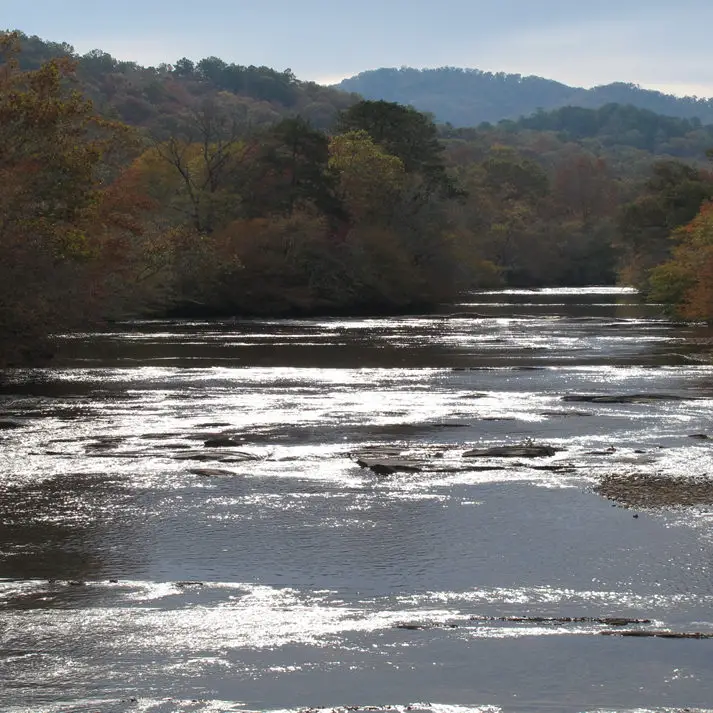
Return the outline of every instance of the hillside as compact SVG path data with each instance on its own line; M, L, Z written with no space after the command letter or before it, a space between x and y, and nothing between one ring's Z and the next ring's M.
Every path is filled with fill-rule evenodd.
M340 90L357 93L368 99L382 99L414 106L418 110L431 113L437 121L450 123L456 126L476 126L483 122L494 123L504 119L515 119L532 114L539 110L548 111L568 106L596 109L611 103L627 104L671 117L697 119L704 123L713 123L713 99L681 98L641 88L633 84L617 83L587 89L574 87L541 77L512 74L483 72L479 70L446 67L437 69L387 68L364 72L334 86Z
M378 96L428 112L455 127L473 127L495 122L510 133L535 132L556 132L560 140L588 145L590 149L609 151L616 146L626 146L654 154L699 160L713 144L713 132L697 118L689 118L696 107L706 123L713 123L713 101L678 99L620 83L591 90L576 89L547 79L455 69L427 70L380 70L364 73L333 88L299 80L290 72L260 66L232 64L213 56L194 62L184 58L156 67L145 67L133 62L121 61L98 49L79 56L71 45L49 41L20 33L22 48L20 62L23 69L34 70L50 58L69 56L77 63L77 79L82 91L102 114L162 136L170 135L186 113L207 100L217 102L248 127L270 126L284 117L299 115L317 129L333 130L338 114L359 101L358 90L367 98ZM473 112L473 120L454 118L466 115Z
M20 66L26 70L35 70L48 60L67 56L77 63L77 77L83 94L90 98L101 113L131 125L149 129L158 134L169 134L175 122L187 109L208 99L230 106L236 116L241 116L244 123L253 126L269 125L289 115L299 114L317 128L326 128L332 125L339 113L356 102L359 98L336 89L297 79L290 70L280 71L268 67L228 63L217 57L207 57L195 63L185 58L155 67L145 67L134 62L118 60L99 48L80 56L70 44L48 41L19 32L21 43Z
M611 103L597 109L591 109L569 106L549 112L540 111L516 121L504 120L495 125L484 123L476 128L460 128L445 126L441 128L442 136L450 138L464 138L485 133L498 135L492 142L525 144L535 136L542 140L546 134L561 144L574 143L599 155L608 155L610 159L627 149L625 163L631 164L632 150L642 155L662 156L707 163L708 152L713 146L713 126L701 124L700 120L665 116L633 106ZM629 166L623 165L621 169L623 173L628 173Z

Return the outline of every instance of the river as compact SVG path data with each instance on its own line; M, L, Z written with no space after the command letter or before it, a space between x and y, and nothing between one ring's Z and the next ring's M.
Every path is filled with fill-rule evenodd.
M66 335L51 368L6 371L0 392L0 711L11 713L149 713L300 710L307 707L378 706L442 713L713 709L713 640L623 636L611 617L645 620L625 628L713 634L713 512L709 506L637 508L610 501L593 490L604 476L623 473L664 474L706 479L713 464L712 402L711 331L669 323L623 288L475 292L441 314L384 318L135 322L92 334ZM463 457L471 448L549 444L557 453L543 458ZM354 462L365 454L388 460L396 454L422 465L416 470L380 476ZM664 394L668 397L621 403L571 401L572 394Z

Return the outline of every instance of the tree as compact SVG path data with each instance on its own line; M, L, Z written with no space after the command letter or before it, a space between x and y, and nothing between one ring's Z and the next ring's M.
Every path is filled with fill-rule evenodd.
M123 270L123 258L141 229L134 219L142 201L136 199L122 205L111 193L111 181L118 171L112 159L124 157L128 133L119 125L97 118L91 105L77 92L66 86L75 66L67 59L51 60L33 72L19 70L17 36L5 35L0 38L0 83L0 208L0 362L29 357L42 351L50 330L60 330L97 316L115 296L109 289L112 276Z
M553 191L558 202L565 211L585 224L614 214L616 206L616 188L605 159L583 152L579 152L566 158L557 164L553 184Z
M190 59L183 57L176 62L173 68L173 71L176 76L183 77L193 77L196 71L195 63Z
M439 140L436 126L430 118L412 108L384 101L361 101L342 113L338 121L338 128L341 133L357 130L363 130L388 153L402 160L406 173L420 173L424 178L424 188L427 194L437 192L447 197L455 197L458 193L455 186L446 171L443 153L444 147Z
M665 303L675 315L688 319L713 321L713 204L706 202L692 221L674 231L671 237L675 244L670 260L654 268L651 273L649 298L653 301Z
M215 83L219 83L223 73L229 65L220 58L212 56L199 61L197 65L197 70L204 79L211 81Z
M405 184L405 169L402 161L398 157L390 155L382 148L363 130L355 130L333 137L329 145L330 156L329 167L339 178L339 193L353 221L358 222L369 220L387 219Z
M677 228L689 222L695 217L704 201L713 198L713 175L677 161L661 161L654 164L651 175L645 185L643 194L634 201L627 204L622 209L619 221L621 241L626 263L625 274L630 282L645 290L649 270L669 259L671 247L670 234Z
M335 220L344 219L344 211L335 192L336 180L329 168L329 140L323 132L314 129L302 118L296 117L283 120L262 135L248 204L250 212L254 217L272 214L291 216L297 210L307 209L311 206L323 214Z
M485 172L485 181L491 191L495 193L504 201L520 200L534 201L548 194L550 189L547 175L544 171L535 161L526 158L511 149L495 146L482 164Z
M115 70L117 62L110 54L98 49L94 49L87 53L82 58L82 68L84 72L93 76L99 76L103 74L111 73Z
M214 230L239 212L241 171L252 149L245 139L247 130L243 112L237 113L231 97L221 97L216 100L208 100L186 112L175 132L166 140L155 140L152 149L145 154L135 168L146 175L145 189L158 198L157 192L175 210L188 218L196 234L211 234Z

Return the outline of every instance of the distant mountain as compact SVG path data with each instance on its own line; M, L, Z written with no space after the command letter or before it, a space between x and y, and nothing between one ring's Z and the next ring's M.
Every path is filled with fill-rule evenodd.
M386 68L364 72L354 77L344 80L334 87L344 91L357 93L368 99L381 99L414 106L418 110L432 113L438 122L449 122L455 126L476 126L484 122L495 123L504 119L515 119L532 114L538 110L548 111L568 106L596 109L611 103L627 104L671 117L698 119L705 124L713 124L713 99L681 98L655 91L643 89L634 84L616 83L587 89L575 87L541 77L513 74L484 72L479 70L447 67L438 69Z

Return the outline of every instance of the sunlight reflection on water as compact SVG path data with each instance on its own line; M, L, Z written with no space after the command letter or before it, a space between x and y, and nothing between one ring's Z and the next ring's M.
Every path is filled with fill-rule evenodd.
M426 712L594 710L661 710L668 702L702 706L713 698L708 641L632 641L599 636L602 624L481 621L477 617L630 617L651 619L653 626L713 633L712 513L704 509L632 512L593 495L590 488L607 472L629 472L707 478L713 470L713 448L709 444L713 367L704 361L712 343L705 328L666 323L624 289L582 289L474 293L448 314L392 318L139 322L65 340L54 369L9 372L0 391L1 418L20 422L2 433L0 487L0 677L7 681L3 710L198 712L432 700L460 703L415 706ZM419 470L381 477L355 463L360 453L389 449L421 463ZM468 458L468 449L528 443L548 443L560 450L545 459ZM568 402L565 395L664 394L663 399L628 403ZM398 627L403 623L428 625L416 631Z

